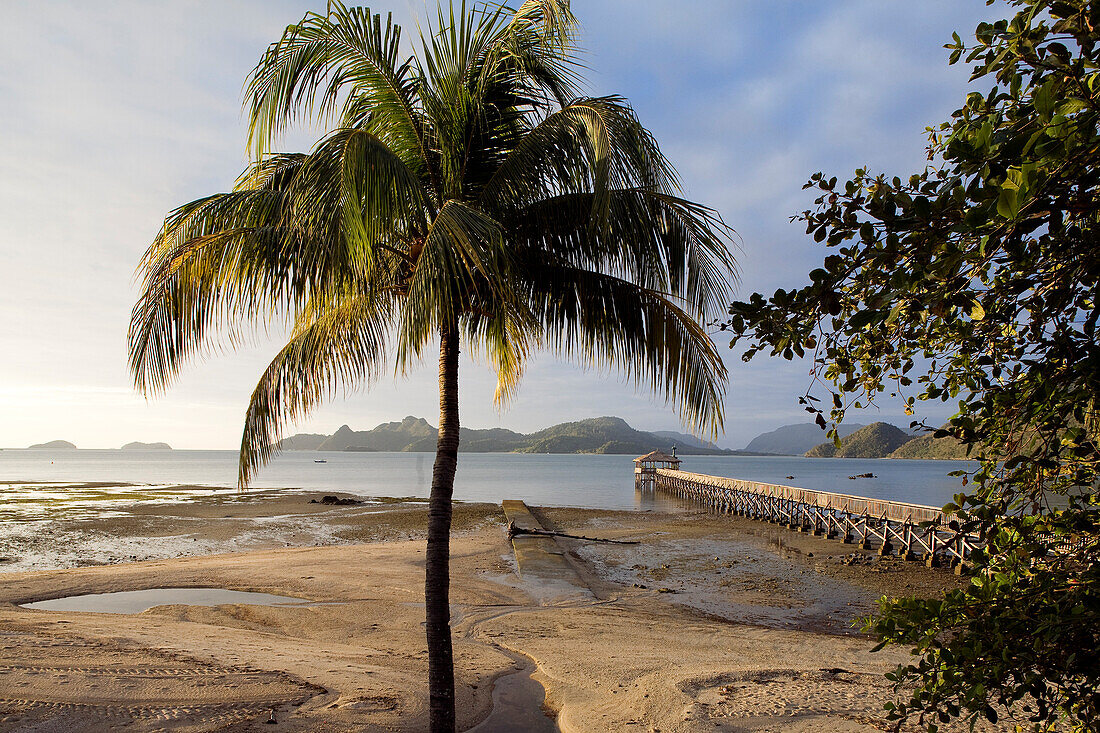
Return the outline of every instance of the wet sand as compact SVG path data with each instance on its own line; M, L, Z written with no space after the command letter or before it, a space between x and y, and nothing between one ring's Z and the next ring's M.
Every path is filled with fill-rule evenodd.
M283 492L268 496L228 494L175 505L137 506L92 526L64 527L78 548L81 533L131 538L151 559L76 568L0 574L0 730L369 731L426 729L426 653L423 636L423 502L346 506L310 504L317 492ZM855 566L842 563L852 547L745 520L690 511L673 514L535 508L543 526L591 536L636 540L636 546L562 540L559 544L591 593L555 595L541 592L537 578L518 576L499 506L456 505L451 592L460 730L474 726L491 712L494 680L532 666L563 731L869 731L889 729L881 705L893 695L883 674L908 656L902 649L870 654L872 643L849 624L883 594L928 593L962 581L949 573L890 560ZM159 606L135 615L40 611L16 605L65 595L135 590L160 587L216 587L313 600L306 606ZM183 540L157 545L165 537L192 539L206 547L244 549L222 554L188 554ZM266 726L272 708L279 723Z

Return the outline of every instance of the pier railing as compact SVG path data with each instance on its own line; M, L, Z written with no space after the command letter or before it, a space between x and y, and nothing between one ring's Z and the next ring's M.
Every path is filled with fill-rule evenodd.
M718 477L676 470L656 469L652 482L641 483L638 488L662 492L704 505L714 510L784 525L796 530L856 545L863 549L877 549L880 555L898 554L909 560L923 559L930 567L944 562L956 566L961 564L980 543L973 535L957 531L957 524L939 508L731 478Z

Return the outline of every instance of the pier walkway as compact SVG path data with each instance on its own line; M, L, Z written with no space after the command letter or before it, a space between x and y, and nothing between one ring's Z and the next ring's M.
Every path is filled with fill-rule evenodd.
M842 541L866 549L877 549L880 555L898 554L908 560L923 560L930 566L945 564L958 568L981 543L977 537L957 530L958 524L938 508L772 484L692 473L671 468L638 469L635 486L640 490L660 492L705 506L713 510L783 525L795 530Z

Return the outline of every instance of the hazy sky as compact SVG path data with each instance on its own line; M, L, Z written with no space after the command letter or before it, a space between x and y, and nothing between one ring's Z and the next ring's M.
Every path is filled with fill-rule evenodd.
M116 447L131 440L166 441L178 448L236 448L248 395L279 342L261 337L252 348L195 362L167 394L149 402L132 391L126 365L126 329L136 293L133 270L169 209L203 195L228 189L246 162L241 90L244 79L267 44L308 10L324 10L324 1L267 0L146 2L0 0L6 31L0 57L0 446L17 447L52 439L68 439L83 448ZM687 196L712 206L739 232L742 296L800 284L825 254L788 217L808 207L813 197L800 186L818 169L844 179L858 166L904 175L924 164L924 127L943 120L960 104L967 86L967 69L947 66L943 45L955 29L967 37L981 18L1000 14L980 0L782 2L777 0L575 0L592 92L626 96L682 174ZM464 361L460 377L462 423L471 427L502 426L525 431L562 421L615 413L641 429L680 429L675 412L619 378L541 357L531 365L517 401L502 415L492 407L493 376L486 366ZM740 447L762 430L805 419L796 401L808 384L808 364L729 359L725 446ZM437 421L438 408L434 361L405 379L388 379L329 404L297 427L300 432L332 432L344 422L359 430L411 414ZM421 1L391 0L373 9L393 12L409 33L426 6ZM897 405L884 404L881 410L850 418L908 423ZM285 150L307 150L314 136L302 130L284 140ZM938 422L948 415L942 409L918 414Z

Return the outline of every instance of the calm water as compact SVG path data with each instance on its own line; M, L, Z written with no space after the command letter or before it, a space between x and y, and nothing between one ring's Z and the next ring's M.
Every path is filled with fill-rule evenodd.
M310 603L303 599L264 593L239 591L217 588L168 587L133 591L80 595L46 600L24 604L25 608L55 611L137 614L156 606L174 604L209 606L228 604L272 605L300 605Z
M461 454L454 493L457 500L495 502L508 498L522 499L532 504L632 510L641 507L633 489L633 456L581 455L483 454ZM973 463L956 461L875 460L786 457L685 456L683 470L941 507L961 490L960 479L946 475L952 470L975 467ZM124 452L117 450L42 451L5 450L0 451L0 482L11 484L21 482L118 482L158 486L182 484L230 488L235 486L237 453L233 451L170 451ZM433 455L426 453L389 453L287 452L262 469L254 485L258 488L291 488L342 492L375 497L428 497ZM0 496L11 498L16 486L0 486ZM877 478L850 480L847 476L871 472Z

